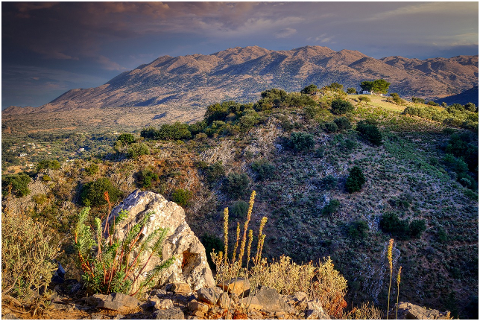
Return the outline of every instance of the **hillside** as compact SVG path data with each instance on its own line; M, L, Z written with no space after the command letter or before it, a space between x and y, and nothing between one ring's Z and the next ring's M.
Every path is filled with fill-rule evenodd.
M385 311L388 286L386 251L389 238L394 238L394 272L402 265L401 300L442 310L450 310L456 316L476 318L478 291L478 138L475 127L478 123L478 112L449 110L420 104L407 105L423 112L420 116L404 113L405 107L383 97L347 96L337 92L324 92L316 97L272 90L262 94L263 98L255 104L227 103L208 106L204 121L193 124L171 124L134 133L136 142L122 146L119 142L103 153L63 163L61 168L32 170L29 195L21 197L5 194L2 205L10 211L29 213L57 232L59 240L70 236L75 217L82 205L82 189L90 182L107 177L124 197L136 188L155 191L184 205L190 228L205 241L223 239L222 211L226 207L230 207L230 247L234 248L235 222L243 223L245 204L252 189L257 192L252 222L256 227L263 216L268 217L264 253L271 260L285 253L299 263L330 256L335 266L348 281L347 301L350 308L368 300ZM348 179L354 165L364 173L365 183L360 190L350 193ZM69 244L64 242L61 262L76 277ZM331 105L337 96L354 105L352 110L338 114ZM369 135L374 131L370 125L380 130L381 144ZM106 206L100 205L91 210L99 216L105 214ZM241 59L223 52L224 59ZM180 188L188 193L178 194Z
M434 100L462 92L478 85L478 56L461 56L450 58L434 58L423 60L394 57L375 59L356 51L348 50L334 51L326 47L310 46L284 51L275 51L253 46L244 48L236 47L208 55L199 54L175 57L162 56L152 62L121 74L99 87L84 89L72 89L46 105L34 109L11 107L2 112L4 122L15 131L30 129L29 122L42 122L47 128L51 128L50 119L57 118L62 127L97 128L100 123L108 127L129 128L160 124L179 120L189 122L201 119L207 105L218 101L231 100L246 102L258 100L260 92L270 88L278 88L290 91L297 91L312 83L320 87L336 82L343 84L344 88L353 87L359 90L360 81L382 78L391 83L390 92L395 92L406 98L413 96Z

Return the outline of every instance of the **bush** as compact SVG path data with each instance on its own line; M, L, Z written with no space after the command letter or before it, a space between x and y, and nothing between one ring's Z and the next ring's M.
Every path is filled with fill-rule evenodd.
M321 180L322 185L326 190L330 190L335 188L337 185L337 180L334 176L330 175L327 176Z
M163 242L167 235L168 229L157 228L147 237L142 238L144 227L154 213L149 211L138 223L128 228L122 239L117 237L114 228L119 226L128 215L127 211L122 211L113 219L114 223L104 233L101 220L97 217L94 221L94 229L85 224L88 219L90 208L86 207L80 212L75 229L75 248L78 253L78 264L83 270L82 280L89 294L97 293L108 294L115 292L127 294L132 296L152 287L158 279L159 274L174 262L175 258L171 257L148 272L148 278L136 286L135 281L144 270L145 265L138 267L138 261L132 258L143 256L147 253L158 256L162 253ZM107 222L103 225L107 227Z
M409 224L408 220L400 220L397 214L390 212L382 215L380 222L380 228L385 232L390 233L400 240L406 240L410 238L419 238L426 229L425 220L414 220Z
M138 183L141 187L145 188L149 188L152 186L152 182L154 181L158 181L159 177L157 173L156 173L151 169L145 169L141 171L140 171L138 175Z
M99 169L99 166L97 164L93 163L92 164L86 167L85 168L85 172L89 175L93 175L97 173Z
M207 165L201 166L201 169L203 169L204 174L207 180L207 182L211 184L216 181L223 177L225 175L225 171L224 167L221 162L217 162L211 165Z
M159 137L159 131L157 130L153 127L149 127L144 129L141 131L141 137L143 137L149 139L158 139Z
M336 99L332 101L331 109L332 107L332 113L338 115L344 114L348 112L350 112L354 110L354 106L349 102L341 99Z
M216 250L216 252L220 251L224 249L224 245L223 241L219 238L217 236L205 233L200 239L205 249L208 263L209 263L211 269L215 271L216 267L213 261L212 260L211 254L213 250Z
M134 134L126 133L122 133L116 140L121 142L123 146L131 144L135 142L135 137L132 135Z
M356 130L366 139L374 145L378 146L382 144L382 136L375 123L371 121L365 120L363 120L357 123L357 125Z
M415 238L419 238L421 235L426 229L426 227L425 220L414 220L410 223L409 227L409 231L410 237Z
M334 199L333 199L329 201L329 202L322 210L322 216L327 216L333 214L337 212L340 205L340 203L338 200Z
M367 232L369 229L367 222L366 222L362 220L358 220L351 223L348 228L348 234L351 238L355 240L359 240L363 239L367 236Z
M304 132L295 132L291 134L289 141L288 139L287 146L295 151L306 151L311 149L315 146L314 136L308 133Z
M39 296L40 292L46 290L57 267L53 260L59 255L60 249L60 243L54 240L54 233L46 228L43 224L36 222L30 217L22 215L14 215L7 211L2 211L2 222L1 226L2 234L2 298L9 294L24 303L31 303L35 296Z
M99 206L107 204L107 202L103 193L108 192L111 203L115 203L121 195L120 190L115 187L108 178L101 178L95 181L87 183L83 185L80 193L81 203L86 206Z
M337 126L339 131L348 130L352 128L352 126L348 118L344 117L342 117L335 119L334 122Z
M235 219L245 219L248 211L249 204L244 201L241 200L236 202L229 208L229 212L231 216Z
M354 166L350 171L348 178L347 176L346 184L346 188L349 193L353 193L361 190L365 182L365 178L363 173L360 167L356 166Z
M334 122L328 122L323 124L324 127L326 132L331 133L337 132L338 131L338 127L336 123Z
M184 189L176 189L172 194L172 201L183 207L186 207L189 203L190 200L192 196L192 192L188 190Z
M193 136L189 130L189 126L185 123L176 122L173 124L163 124L160 128L158 132L158 138L156 139L167 140L176 140L189 139Z
M51 177L49 175L45 174L42 176L42 181L46 182L51 181Z
M127 151L127 156L130 158L135 159L140 156L143 155L148 155L150 154L150 150L148 146L146 144L142 143L136 143L129 145L131 146Z
M315 94L317 92L318 88L316 85L312 84L304 88L299 92L303 94L311 95Z
M425 100L421 98L419 98L412 96L412 102L415 103L420 103L424 104L425 102Z
M45 169L49 169L56 170L60 169L60 163L56 160L43 160L39 162L36 168L38 172L39 171Z
M226 178L223 184L222 191L229 196L234 199L238 199L244 196L246 192L249 184L249 180L248 176L244 173L230 173Z
M359 99L358 100L361 102L367 102L365 103L371 102L371 98L367 96L361 96L357 98Z
M2 176L2 195L5 196L10 192L18 197L22 197L27 195L31 192L28 188L28 184L31 182L31 178L25 173L17 173L19 174L8 175Z
M255 160L251 165L252 170L257 174L256 178L258 181L262 181L274 177L275 171L275 166L271 163L264 159L259 159L261 160Z
M347 88L347 94L356 94L357 92L358 91L354 88L352 87L348 87L350 88Z

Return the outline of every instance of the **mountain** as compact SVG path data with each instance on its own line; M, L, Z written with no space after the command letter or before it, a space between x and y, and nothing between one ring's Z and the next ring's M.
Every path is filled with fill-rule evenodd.
M276 87L291 91L297 91L312 83L320 87L335 82L343 84L344 88L353 87L359 89L361 81L382 78L391 83L390 92L396 92L407 98L413 96L434 100L460 93L478 85L478 56L460 56L449 58L411 59L397 56L377 59L365 55L357 51L347 50L335 51L326 47L316 46L308 46L286 51L273 51L256 46L232 48L209 55L197 54L177 57L163 56L150 63L120 74L103 85L95 88L69 90L51 102L36 109L22 110L18 108L10 108L4 111L4 115L14 115L19 113L81 111L99 114L99 110L111 109L111 116L118 122L131 123L125 117L125 113L146 114L138 125L144 126L161 115L167 115L162 122L175 120L192 121L201 119L207 105L224 100L235 100L241 102L256 101L263 90Z
M475 103L478 107L479 95L478 90L478 86L472 88L455 95L450 96L439 99L436 102L440 104L444 102L450 105L454 103L459 103L464 105L470 102Z

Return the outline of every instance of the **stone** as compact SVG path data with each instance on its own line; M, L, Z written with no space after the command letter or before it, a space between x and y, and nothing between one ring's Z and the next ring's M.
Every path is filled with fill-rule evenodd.
M180 308L176 307L165 310L159 310L155 312L154 311L154 315L155 319L162 320L179 319L177 320L185 319L185 316L183 312Z
M298 291L300 292L295 292L293 296L294 299L299 302L303 301L307 299L308 299L308 295L304 292L302 292Z
M83 300L86 304L92 306L96 307L100 302L106 299L107 295L99 294L95 294L92 296L88 297L84 297Z
M155 296L160 297L165 296L167 293L167 291L163 289L155 289L151 291L150 294Z
M306 302L308 303L307 304L307 308L305 312L306 319L330 319L329 315L328 314L324 312L321 302L317 299Z
M187 283L179 282L177 283L173 283L172 290L175 294L187 295L191 293L192 292L190 287Z
M259 310L261 309L266 310L272 312L288 310L290 307L286 303L278 292L274 289L266 286L262 286L259 290L254 296L250 296L242 299L240 301L245 307Z
M141 304L137 299L131 296L120 293L111 293L98 303L96 307L106 309L119 311L132 309L137 307Z
M222 290L217 287L215 288L203 288L198 290L197 293L198 300L206 303L214 305L218 300L218 299L223 292Z
M228 308L231 304L231 300L227 293L223 292L220 296L217 302L218 305L223 309L224 309Z
M155 296L149 299L149 306L151 306L158 310L161 309L169 309L173 307L174 307L173 301L169 299L161 299Z
M123 209L128 212L127 217L116 227L115 236L121 240L127 234L127 226L140 221L148 212L153 212L143 232L145 238L158 228L168 228L167 236L162 251L163 258L175 257L174 263L160 274L158 285L162 285L166 283L183 282L189 284L194 291L203 287L214 287L215 285L211 270L208 264L205 249L186 222L184 209L173 202L166 200L162 195L147 191L136 190L126 197L121 204L113 208L109 219L110 223ZM144 281L147 273L163 262L158 256L152 256L142 274L132 286L134 292L138 287L140 282ZM139 265L141 266L148 260L149 252L139 257Z
M233 279L226 283L222 284L218 284L218 286L229 293L232 293L236 295L241 298L242 297L246 295L248 295L248 291L250 290L250 283L248 279L242 278L235 278L237 279Z
M194 312L199 311L204 314L208 312L209 307L205 303L199 302L195 300L193 300L188 303L188 308L189 310Z
M425 320L440 319L451 319L450 312L451 311L441 312L438 310L433 309L429 309L407 302L400 302L398 306L398 319L421 319Z

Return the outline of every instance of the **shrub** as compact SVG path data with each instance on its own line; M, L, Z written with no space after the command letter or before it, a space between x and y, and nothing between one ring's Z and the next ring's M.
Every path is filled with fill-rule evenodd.
M192 196L192 192L186 189L176 189L172 194L172 201L183 207L186 207L189 203L190 200Z
M121 195L120 190L115 187L108 178L100 178L95 181L84 184L81 189L80 196L82 204L86 206L98 206L108 204L104 197L104 193L108 192L111 202L115 203Z
M46 182L51 181L51 177L49 175L45 174L42 176L42 181Z
M159 131L157 130L153 127L149 127L144 129L141 131L141 137L143 137L149 139L158 139L159 137Z
M375 123L372 122L367 120L363 120L357 123L357 125L356 130L366 139L374 145L378 146L382 144L382 136Z
M371 102L371 98L367 96L359 96L358 99L360 102L367 102L365 103Z
M427 104L431 106L439 106L439 104L433 101L428 101Z
M337 185L337 180L334 176L330 175L329 175L324 178L323 178L321 182L323 187L327 190L329 190L334 189Z
M339 131L347 130L352 128L352 126L349 120L345 117L342 117L335 119L334 122L337 126Z
M399 219L397 214L393 213L394 212L390 212L382 215L380 222L380 228L385 232L390 233L394 235L399 239L404 240L408 239L409 233L409 228L408 221Z
M203 132L203 131L207 126L207 124L205 120L194 123L188 126L188 130L190 131L192 136L194 136L198 134Z
M354 88L352 87L348 87L350 88L347 88L347 93L350 94L356 94L357 92L358 91Z
M56 170L60 169L60 163L56 160L43 160L39 162L36 168L38 172L39 171L45 169L49 169Z
M138 277L143 271L145 266L138 266L137 258L146 253L151 253L150 256L156 255L161 257L163 242L167 235L168 229L158 228L145 238L141 238L145 226L153 212L147 213L142 219L126 231L125 236L121 239L115 237L115 229L126 217L128 213L124 211L120 212L118 216L114 218L114 224L109 227L106 221L103 228L99 217L94 220L94 229L85 224L88 218L90 208L86 207L80 212L75 229L75 248L78 253L78 264L83 270L82 279L88 293L99 293L108 294L114 292L128 294L132 296L139 292L152 287L162 271L175 262L173 256L147 273L147 279L135 288L135 283Z
M425 100L421 98L419 98L412 96L412 102L415 103L420 103L424 104L425 102Z
M157 173L156 173L151 169L145 169L141 171L140 171L138 175L138 183L141 187L146 188L150 188L152 185L152 181L158 181L159 177Z
M274 177L275 171L275 166L271 163L264 159L259 159L261 160L255 160L251 165L252 170L257 174L256 178L258 181L262 181Z
M288 139L287 146L295 151L299 152L300 151L306 151L311 149L315 146L314 136L308 133L304 132L295 132L291 134L289 141Z
M249 180L248 176L244 173L229 173L224 182L222 187L222 191L233 199L237 199L245 195L249 184Z
M311 95L315 94L318 89L318 87L316 85L312 84L304 88L300 91L300 93L305 94Z
M323 216L327 216L333 214L337 212L340 205L340 203L338 200L334 199L333 199L329 201L329 202L322 210L322 214Z
M331 133L337 132L338 131L338 127L336 123L334 122L328 122L323 124L326 132Z
M409 227L409 231L410 237L415 238L419 238L421 235L426 229L426 227L425 220L414 220L410 223Z
M119 136L116 140L121 142L123 146L131 144L135 142L135 138L133 135L133 134L128 133L124 133L120 135Z
M173 123L175 124L163 124L160 128L158 132L158 139L165 140L175 140L190 139L192 136L191 131L190 133L188 124L177 122Z
M29 216L13 214L7 211L2 211L2 222L1 226L2 234L2 298L6 295L10 295L23 302L28 303L46 289L50 282L56 267L53 261L59 254L60 250L60 244L54 240L55 233L47 229L45 225L35 221Z
M223 177L225 175L225 171L224 167L221 162L217 162L213 164L205 166L202 168L208 182L211 184L216 181Z
M352 238L356 240L360 240L365 238L367 234L368 229L369 230L367 222L366 222L362 220L358 220L351 223L348 228L348 235Z
M212 260L211 254L213 250L219 251L223 249L224 249L224 244L222 240L216 236L206 233L205 232L200 239L205 249L207 257L207 260L209 264L211 269L215 271L216 267L213 261Z
M365 182L365 178L363 173L360 167L356 166L354 166L350 171L348 178L347 176L346 184L346 188L349 193L353 193L361 190Z
M389 95L393 98L392 99L396 104L401 105L405 103L406 102L402 99L400 97L397 93L392 93Z
M10 192L18 197L22 197L27 195L31 192L28 188L28 184L31 182L31 178L25 173L17 173L19 174L8 175L2 176L2 195L5 196Z
M97 164L93 163L92 164L86 167L85 168L85 172L89 175L93 175L97 173L99 169L99 166Z
M133 143L135 144L131 144L130 147L127 151L127 156L130 158L134 159L142 155L148 155L150 154L150 150L148 146L146 144L142 143Z
M349 102L341 99L336 99L334 100L333 100L331 105L332 111L332 113L337 115L344 114L348 112L350 112L354 110L354 106Z
M244 201L241 200L236 202L229 208L230 215L234 218L237 219L245 219L246 217L249 205Z

